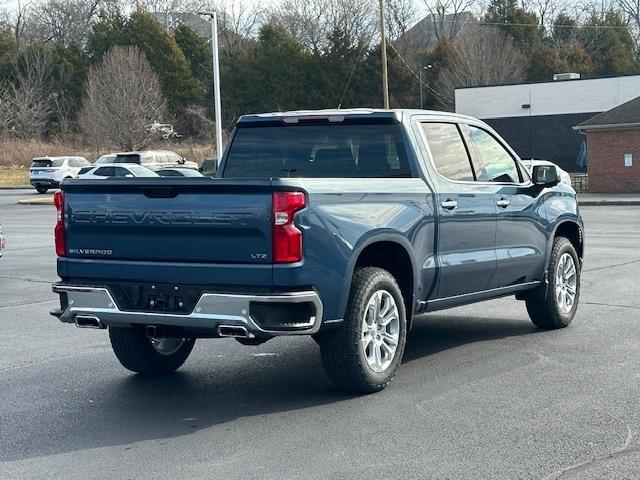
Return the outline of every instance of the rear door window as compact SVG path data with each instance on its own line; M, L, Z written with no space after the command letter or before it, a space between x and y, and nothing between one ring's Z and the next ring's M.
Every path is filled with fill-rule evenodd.
M94 173L95 175L100 176L110 177L115 175L115 170L114 172L115 167L99 167Z
M453 181L474 181L474 174L471 164L469 155L458 126L452 123L422 123L421 125L429 147L434 165L438 173L442 176Z
M400 125L396 124L307 124L309 125L243 126L238 128L230 146L225 165L223 178L267 178L290 177L328 178L335 177L360 178L410 177L411 173Z
M476 172L479 181L505 183L520 183L523 179L515 160L502 144L488 132L480 128L473 126L469 126L469 135L475 147L477 153L476 166Z

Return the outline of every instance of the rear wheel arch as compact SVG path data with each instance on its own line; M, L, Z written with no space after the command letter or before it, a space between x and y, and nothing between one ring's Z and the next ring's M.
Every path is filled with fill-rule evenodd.
M404 300L407 317L408 326L410 327L412 314L414 310L416 281L413 260L408 248L398 241L386 239L384 240L380 239L369 243L361 249L351 270L350 283L353 279L353 276L357 268L368 267L376 267L381 268L389 272L395 279L399 286Z

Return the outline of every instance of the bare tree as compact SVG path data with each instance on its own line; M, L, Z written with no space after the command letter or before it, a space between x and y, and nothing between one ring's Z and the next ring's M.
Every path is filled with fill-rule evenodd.
M370 43L377 32L378 12L378 2L374 0L285 0L280 6L268 12L269 21L283 28L292 36L310 50L319 51L326 46L330 33L337 30L341 31L356 43Z
M435 34L437 41L453 39L464 23L464 16L478 7L478 0L424 0L425 5L431 17L433 24Z
M227 56L235 53L245 51L248 44L247 38L254 37L263 19L263 11L260 1L238 0L211 0L205 1L204 8L207 10L212 10L217 11L220 23L219 34Z
M403 35L415 22L417 15L417 11L415 7L415 3L411 0L386 0L386 18L390 39L396 39Z
M319 51L324 44L328 34L325 17L329 4L329 0L284 0L279 6L268 12L269 21L281 27L308 49L314 51Z
M43 136L52 108L49 84L52 68L49 58L41 51L35 50L27 50L16 62L14 66L15 74L15 82L8 87L3 94L3 122L6 129L16 136L22 138L34 138Z
M511 40L494 27L469 24L458 35L453 43L454 54L440 74L434 86L434 90L442 105L449 110L454 108L454 88L495 84L511 83L522 81L525 75L526 62Z
M624 14L628 20L633 32L635 36L636 50L640 55L640 0L617 0L618 7Z
M165 103L158 78L151 68L148 61L136 47L115 47L107 55L101 64L89 73L83 109L80 115L80 125L87 134L98 142L128 150L139 149L148 145L154 136L151 126L161 121L165 111Z

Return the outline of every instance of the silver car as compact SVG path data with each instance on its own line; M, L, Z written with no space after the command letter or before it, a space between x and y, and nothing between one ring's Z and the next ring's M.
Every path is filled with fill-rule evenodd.
M60 184L64 179L76 177L82 168L91 165L84 157L74 156L60 156L58 157L39 157L33 159L30 169L30 184L35 187L38 193L45 193L51 188L58 188Z

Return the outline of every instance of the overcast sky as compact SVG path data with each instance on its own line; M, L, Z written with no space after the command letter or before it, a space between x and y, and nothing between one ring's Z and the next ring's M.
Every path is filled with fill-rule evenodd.
M260 4L263 6L267 6L279 3L282 0L245 0L249 2L249 3ZM18 3L18 0L0 0L0 5L4 5L10 9L14 9ZM417 8L418 12L424 12L424 0L413 0ZM29 0L22 0L23 4Z

